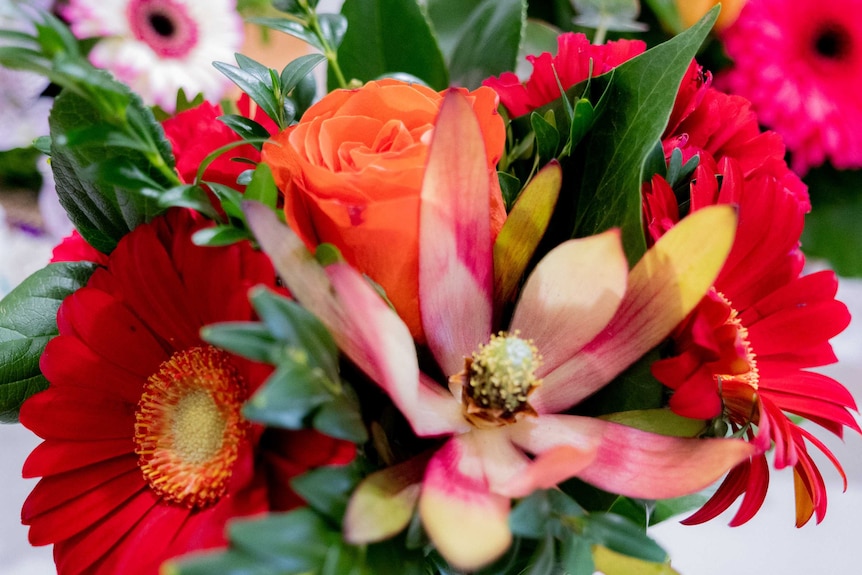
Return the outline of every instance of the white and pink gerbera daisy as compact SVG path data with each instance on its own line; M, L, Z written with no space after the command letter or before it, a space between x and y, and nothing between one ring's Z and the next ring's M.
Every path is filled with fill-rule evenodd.
M170 112L174 111L178 89L182 89L190 99L201 92L208 101L217 101L230 85L230 81L212 66L213 61L231 61L244 41L242 20L236 10L236 0L72 0L62 14L69 21L72 31L80 38L99 36L103 37L90 52L90 60L95 66L109 70L121 81L127 84L149 104L156 104Z

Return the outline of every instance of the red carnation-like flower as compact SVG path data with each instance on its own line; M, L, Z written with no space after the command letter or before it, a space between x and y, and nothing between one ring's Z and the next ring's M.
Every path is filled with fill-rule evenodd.
M524 83L512 72L506 72L497 77L488 78L482 83L498 92L501 102L513 117L521 116L561 97L560 84L565 90L589 78L592 65L592 76L600 75L643 52L646 48L645 42L635 40L625 40L611 41L601 45L593 45L585 35L580 33L566 33L558 36L558 54L554 56L547 52L537 56L530 55L526 58L533 66L533 71L529 79Z
M862 168L862 135L858 128L862 120L862 104L858 96L862 88L862 0L834 0L827 2L812 0L748 0L739 17L721 36L725 49L735 64L721 78L722 88L750 99L762 123L781 134L792 153L792 166L801 174L827 160L839 169Z
M784 149L775 134L758 132L757 120L743 99L719 93L709 86L709 80L694 64L684 81L663 143L668 157L678 147L687 159L697 154L700 162L683 201L664 179L656 175L644 191L645 225L653 242L687 213L714 204L733 204L739 207L739 224L734 246L712 290L672 336L671 356L654 364L652 374L674 391L669 403L672 410L689 418L725 420L736 432L742 432L763 451L733 470L707 504L685 522L698 523L716 517L744 493L743 502L730 524L737 525L748 521L762 505L768 484L769 468L764 453L773 443L775 468L793 467L796 475L797 525L805 524L815 512L819 522L826 511L826 493L824 481L808 451L809 444L826 453L843 477L841 466L825 446L809 432L792 422L787 413L801 416L840 436L845 427L860 431L849 410L857 408L850 393L838 382L805 369L836 361L828 340L842 331L850 321L846 307L835 299L837 282L833 273L826 271L801 277L804 258L798 247L804 216L810 209L806 188L783 162Z
M354 455L353 445L314 433L266 430L241 418L241 405L272 370L210 346L197 335L201 327L214 322L253 319L246 291L256 284L274 285L275 275L268 258L245 244L216 248L196 247L190 236L206 224L185 210L173 210L126 235L85 286L67 298L58 311L59 335L49 342L39 364L51 386L23 403L19 420L44 440L25 461L24 476L41 478L23 506L22 517L33 545L52 544L59 574L155 574L163 560L194 550L225 545L224 522L233 517L291 508L300 502L289 490L288 480L312 464L348 462Z
M219 104L214 105L206 101L195 107L184 111L163 121L162 124L167 138L171 143L176 160L176 168L182 181L186 183L194 182L199 167L205 158L220 147L241 141L240 136L217 118L225 114ZM249 162L237 160L248 160L255 163L260 162L260 153L252 145L244 145L230 149L216 158L206 169L203 176L204 180L222 184L233 188L237 188L237 179L241 173L253 167ZM276 124L261 110L255 107L247 94L243 94L237 104L239 113L258 122L272 134L278 131Z

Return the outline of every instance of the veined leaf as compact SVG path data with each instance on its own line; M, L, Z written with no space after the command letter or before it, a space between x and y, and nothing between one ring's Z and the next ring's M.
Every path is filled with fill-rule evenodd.
M41 374L39 363L40 357L48 341L57 334L56 314L63 299L84 285L97 266L89 262L52 263L27 278L0 301L0 422L16 422L18 410L26 398L47 387L47 382Z
M448 86L448 76L444 60L427 20L416 0L345 0L341 12L348 20L348 27L338 51L338 62L346 79L354 78L364 82L392 73L406 73L419 78L435 90L442 90Z
M709 32L717 15L717 9L713 9L707 16L689 30L617 67L604 97L608 102L593 128L586 162L591 168L585 173L579 198L575 237L581 237L596 234L614 227L621 227L624 248L631 265L638 261L647 248L642 227L641 184L644 161L663 132L670 115L675 97L684 74L699 47ZM601 76L593 79L600 90L607 77Z
M448 64L451 83L474 89L485 79L515 69L519 51L526 24L526 0L427 0L427 10L442 50Z

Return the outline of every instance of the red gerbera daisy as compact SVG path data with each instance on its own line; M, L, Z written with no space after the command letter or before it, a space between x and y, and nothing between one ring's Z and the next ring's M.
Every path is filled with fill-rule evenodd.
M786 413L804 417L841 437L844 427L860 430L849 409L857 409L853 398L841 384L825 376L804 370L836 361L828 340L846 327L850 318L846 307L835 299L837 280L829 270L800 277L804 260L797 246L806 207L770 173L756 173L746 179L738 162L725 156L718 164L719 180L710 168L698 166L690 188L689 208L693 211L712 204L736 204L739 208L739 225L734 247L710 294L674 333L672 356L653 365L653 374L674 391L670 404L672 411L691 418L722 420L766 450L773 443L775 469L793 466L796 478L797 524L801 526L816 512L819 523L826 511L826 487L805 443L809 442L825 453L843 476L843 469L828 449L810 433L792 422ZM730 524L736 526L749 520L763 504L770 470L762 453L734 469L705 507L684 522L691 524L709 520L728 508L743 493L743 503ZM676 196L666 181L656 176L644 196L650 234L656 239L679 219Z
M521 116L561 97L560 84L565 90L590 77L591 65L593 77L602 74L643 52L646 48L645 42L637 40L625 40L611 41L601 45L593 45L585 35L580 33L565 33L558 36L558 52L555 57L546 51L538 56L531 55L526 58L533 66L532 76L524 83L512 72L506 72L497 77L488 78L482 83L498 92L501 102L513 117Z
M723 45L735 64L723 78L723 88L751 99L762 123L782 134L791 152L793 168L801 173L828 160L839 169L862 168L862 136L857 127L862 121L862 104L858 96L862 88L862 0L834 0L827 2L812 0L749 0L735 23L722 34Z
M49 342L40 365L51 386L27 400L20 411L21 422L45 440L25 461L24 476L42 478L24 504L22 517L34 545L52 544L59 574L154 574L163 560L192 550L224 545L224 523L232 517L248 515L297 504L286 495L287 480L305 467L292 456L283 436L244 421L239 408L271 370L205 344L197 333L205 323L253 318L246 290L256 284L274 285L275 274L266 256L243 244L219 248L195 247L189 237L205 224L184 210L173 210L128 234L85 286L66 299L58 312L59 335ZM340 463L352 457L352 446L308 432L300 437L309 450L321 451Z

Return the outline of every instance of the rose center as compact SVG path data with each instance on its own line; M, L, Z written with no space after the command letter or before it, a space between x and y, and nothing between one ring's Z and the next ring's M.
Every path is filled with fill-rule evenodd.
M146 43L160 58L181 58L187 55L196 47L198 39L198 27L196 21L188 12L186 6L176 0L132 0L127 6L127 15L132 32L137 39Z
M246 394L245 385L229 355L210 346L202 346L175 353L148 379L136 412L135 435L136 451L143 476L153 490L165 499L191 508L204 507L217 502L226 492L240 446L246 435L247 425L239 413Z
M465 417L478 427L494 427L513 423L522 414L536 414L528 402L529 395L542 383L534 374L542 361L533 342L520 338L518 334L501 333L492 336L487 344L481 345L471 358L466 359L464 372L454 377L462 379L462 400Z
M826 59L833 60L841 60L849 54L852 40L850 34L841 26L834 24L829 24L816 34L813 41L813 48L818 55Z

